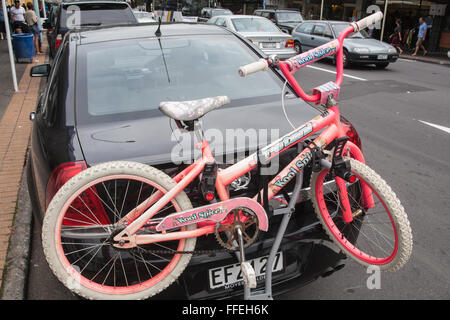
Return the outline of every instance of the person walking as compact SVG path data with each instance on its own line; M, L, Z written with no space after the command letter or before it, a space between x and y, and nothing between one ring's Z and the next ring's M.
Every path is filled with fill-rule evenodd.
M25 14L25 10L20 4L20 0L15 0L14 3L14 7L13 5L10 9L10 16L12 20L12 25L13 31L14 29L16 33L21 33L22 31L21 25L22 27L25 21L24 14Z
M30 29L30 30L34 37L34 42L36 53L43 54L40 50L39 43L39 36L40 32L38 24L38 18L35 12L34 11L34 7L32 3L28 1L27 6L27 10L24 16L26 22Z
M423 55L425 56L427 53L427 51L423 44L425 40L427 31L427 25L423 17L420 17L419 20L420 25L419 28L418 38L416 43L416 47L415 51L412 55L412 56L416 56L420 48L424 51Z
M396 27L394 28L394 32L392 36L392 38L391 45L398 49L400 54L404 53L401 47L402 39L402 27L401 23L402 23L400 19L396 19L395 24L396 22Z
M1 6L0 9L0 38L1 40L6 39L5 19L5 15ZM7 17L7 14L6 15Z

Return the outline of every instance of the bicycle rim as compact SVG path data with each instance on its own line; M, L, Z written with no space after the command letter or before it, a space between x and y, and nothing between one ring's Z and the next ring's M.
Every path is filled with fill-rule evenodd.
M341 204L339 199L339 195L333 182L329 183L324 182L334 180L334 175L330 175L328 170L324 170L319 173L315 185L315 198L322 223L337 244L347 252L353 258L357 261L366 265L386 265L393 261L397 254L399 246L399 241L398 232L395 221L395 215L391 214L392 211L383 199L383 194L385 190L380 190L364 177L364 172L356 172L352 167L352 173L356 176L357 180L352 184L347 183L347 190L352 211L353 219L352 223L344 223L342 217ZM363 204L362 195L362 184L366 184L373 194L374 204L373 208L365 208Z
M156 253L149 252L155 249L173 251L184 251L186 243L185 239L145 245L140 245L130 249L121 249L114 246L110 243L110 235L117 222L126 214L148 199L158 191L167 192L164 188L154 182L139 176L119 174L98 178L78 189L64 204L56 221L54 237L58 258L68 273L72 276L75 281L74 286L78 283L87 288L99 293L110 295L128 295L146 290L156 285L171 274L181 258L182 254ZM155 227L160 218L182 209L179 204L173 199L137 232L149 234L156 233Z

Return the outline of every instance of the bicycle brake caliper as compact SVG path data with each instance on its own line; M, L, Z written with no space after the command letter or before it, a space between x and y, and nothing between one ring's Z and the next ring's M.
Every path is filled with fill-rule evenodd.
M208 201L211 201L215 199L215 189L216 179L217 169L218 169L217 165L214 161L213 163L206 163L202 173L201 182L201 189L204 199Z
M336 143L332 161L332 170L334 171L335 175L345 180L345 181L353 183L355 181L356 177L351 173L350 162L344 160L342 156L344 151L344 146L349 139L348 135L340 138L336 139Z

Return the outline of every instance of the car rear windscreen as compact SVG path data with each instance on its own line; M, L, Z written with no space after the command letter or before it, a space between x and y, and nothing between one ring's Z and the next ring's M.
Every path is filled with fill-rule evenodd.
M71 29L83 27L88 27L103 26L121 24L131 24L136 23L136 19L132 11L128 5L119 3L99 3L85 4L76 3L63 6L61 14L61 27Z
M233 25L237 32L269 32L280 33L280 31L272 22L267 19L263 18L257 18L250 17L248 18L234 18L231 20Z
M233 35L202 35L192 36L184 35L179 37L162 37L160 43L156 38L136 39L88 44L79 46L77 62L77 108L80 118L100 118L105 115L121 118L127 113L129 118L134 113L153 111L153 114L162 115L157 108L161 101L180 101L227 95L233 103L250 104L261 103L269 98L279 102L283 82L271 71L253 74L241 79L238 73L238 67L255 61L261 58L245 44Z

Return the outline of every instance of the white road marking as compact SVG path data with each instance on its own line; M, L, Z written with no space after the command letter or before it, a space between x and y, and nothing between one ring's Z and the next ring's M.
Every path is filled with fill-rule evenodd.
M402 58L398 58L398 60L409 62L413 62L416 60Z
M420 122L430 126L434 127L443 131L447 133L450 133L450 128L435 124L423 121L421 120L417 120Z
M336 71L334 71L322 68L309 65L308 65L305 67L311 68L322 71L331 73L336 74ZM346 77L362 81L367 81L367 79L362 78L345 74L344 73L344 77Z

